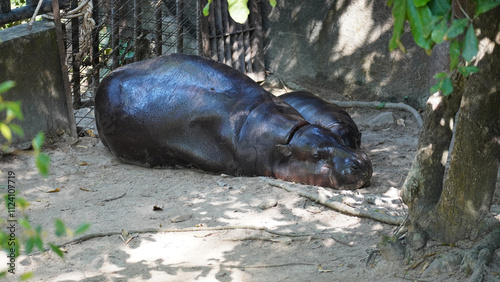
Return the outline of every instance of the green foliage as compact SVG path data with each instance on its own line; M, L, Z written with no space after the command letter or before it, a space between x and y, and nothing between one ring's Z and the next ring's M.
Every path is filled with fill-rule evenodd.
M408 21L415 43L422 48L430 55L434 46L449 40L450 68L449 73L439 73L435 77L439 82L431 88L431 92L442 91L444 95L450 94L453 90L453 86L450 78L453 71L457 70L465 76L478 72L479 69L470 65L477 54L478 50L478 40L473 25L473 20L482 14L500 5L500 0L475 0L476 6L475 15L472 17L464 12L460 6L461 18L455 18L454 12L450 0L389 0L387 5L392 6L392 13L394 20L393 35L389 43L389 50L392 51L398 48L405 53L406 50L400 39L403 33L405 21ZM463 67L458 67L461 58L468 64Z
M228 10L231 17L235 22L243 24L247 19L250 12L247 5L248 0L227 0L228 4ZM208 16L209 14L209 10L210 6L213 1L214 0L208 0L207 4L205 6L202 11L204 16ZM269 0L270 5L273 7L277 6L276 5L276 0Z
M3 227L8 223L4 220L0 218L0 226L3 226L0 230L0 248L9 253L13 247L15 250L14 254L17 258L20 254L20 246L24 246L24 253L29 254L33 252L35 248L42 252L49 248L62 258L64 255L60 248L56 244L48 243L45 245L43 237L45 236L45 232L40 225L33 227L29 220L27 215L25 215L17 220L17 224L24 230L17 228L15 234L16 235L14 244L9 240L10 234L6 233L7 228ZM54 234L59 237L66 236L71 237L80 235L86 232L90 227L89 223L80 224L75 230L69 229L61 219L55 219L54 221L55 229ZM29 204L24 198L16 196L14 197L7 195L5 195L4 199L7 207L8 202L14 201L16 208L19 207L21 212L24 214L24 210ZM0 278L7 273L5 272L0 272ZM29 272L25 274L27 278L31 277Z
M2 145L3 151L8 151L14 135L22 137L24 136L24 130L18 125L11 122L16 119L22 121L24 117L21 109L21 105L20 101L13 102L11 101L4 101L1 95L16 86L14 81L7 81L0 84L0 112L6 111L6 116L4 120L0 122L0 133L8 143ZM33 139L32 143L34 151L35 163L39 171L42 176L48 176L49 170L50 159L48 155L41 152L41 150L44 140L44 135L42 131Z

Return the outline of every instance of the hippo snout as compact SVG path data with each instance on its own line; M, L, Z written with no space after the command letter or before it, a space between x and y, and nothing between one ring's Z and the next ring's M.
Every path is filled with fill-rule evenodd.
M335 176L338 180L338 189L352 190L357 189L364 187L368 184L373 172L372 165L371 161L367 155L363 153L354 153L351 158L346 158L342 160L338 159L334 159L334 163L336 168L335 171L339 174Z

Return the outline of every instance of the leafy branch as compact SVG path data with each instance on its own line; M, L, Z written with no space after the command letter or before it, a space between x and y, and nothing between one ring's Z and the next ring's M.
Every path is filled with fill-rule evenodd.
M24 137L24 131L20 126L11 122L16 119L22 121L24 118L21 108L21 101L4 101L1 95L15 86L15 82L11 81L0 83L0 112L6 111L6 116L4 120L0 122L0 132L7 142L1 145L3 152L14 152L10 148L14 134L20 137ZM39 132L32 141L33 153L36 165L39 171L42 176L48 176L49 170L50 159L48 155L41 152L42 145L43 145L45 136L43 132Z
M235 22L242 24L246 21L250 12L247 5L248 0L227 0L228 6L228 10L231 17ZM211 3L214 1L212 0L208 0L208 2L203 9L203 14L204 16L208 16ZM273 7L277 6L276 5L276 0L269 0L270 5ZM226 1L226 0L222 0L222 1Z
M460 6L463 16L462 18L455 18L453 11L453 4L451 0L389 0L387 5L392 6L392 13L394 20L393 35L390 41L389 46L390 51L397 49L406 52L405 48L401 41L401 37L403 33L405 21L409 23L415 43L422 48L430 55L433 47L446 41L450 41L449 48L450 64L448 73L444 72L439 73L434 77L439 81L431 89L431 93L441 90L444 95L449 95L453 90L453 85L451 79L451 74L456 70L466 77L473 73L479 72L479 69L471 64L478 52L478 40L474 30L473 21L482 14L500 5L500 1L496 0L471 0L476 4L474 17L469 16ZM460 58L466 62L465 66L459 66Z
M4 195L5 205L8 211L14 207L18 208L25 215L16 221L24 229L21 235L12 237L13 231L10 234L5 231L10 229L6 228L0 228L0 248L6 251L11 259L19 256L21 243L23 245L26 254L31 253L35 247L41 251L45 251L43 239L44 232L41 225L33 227L24 213L29 204L25 199L10 192ZM14 135L24 137L24 130L18 125L11 122L16 119L22 121L24 118L21 108L21 102L4 101L1 95L15 86L14 81L7 81L0 84L0 112L6 111L5 118L0 123L0 132L7 142L1 145L2 151L12 153L16 151L10 148ZM33 153L35 160L36 166L42 176L48 176L50 159L48 155L41 152L45 137L42 131L32 140ZM74 231L66 226L63 221L59 219L55 219L55 233L57 237L66 236L74 236L82 234L88 230L91 224L85 223L80 225ZM58 256L63 257L63 252L56 244L48 243L48 248L55 252ZM32 273L25 273L20 276L20 280L26 280L32 277ZM0 278L6 276L8 272L13 271L10 267L8 270L0 272ZM4 227L8 222L0 217L0 227ZM10 186L10 181L8 185L0 185L3 190L7 190Z

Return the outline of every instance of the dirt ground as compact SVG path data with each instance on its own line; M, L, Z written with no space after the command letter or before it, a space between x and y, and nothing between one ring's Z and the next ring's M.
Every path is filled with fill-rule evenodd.
M300 196L269 184L268 179L259 177L235 177L205 173L195 169L151 169L124 164L111 155L98 139L89 137L74 139L68 137L48 150L51 160L50 178L44 179L38 175L31 158L19 156L4 158L1 164L2 181L6 182L7 172L12 170L16 175L16 190L31 203L27 213L33 225L41 225L45 231L45 241L61 244L72 238L59 238L54 235L53 218L60 218L72 229L80 223L87 222L92 224L86 235L114 232L111 236L101 236L64 247L66 253L63 260L51 252L18 257L16 261L16 275L9 274L7 278L15 282L19 273L34 272L30 281L311 281L403 281L419 279L425 262L412 269L414 261L386 261L378 254L367 263L367 259L384 233L390 235L397 227L369 219L345 215ZM404 217L406 210L399 197L399 192L414 156L420 127L408 112L392 111L394 120L380 120L384 110L348 109L363 133L362 148L371 157L374 171L370 186L356 191L342 191L296 184L290 185L310 192L337 199L353 207ZM468 279L462 273L445 271L441 274L434 274L418 281L462 281ZM497 250L484 281L500 281L500 250ZM500 219L500 192L498 187L492 212ZM123 230L129 231L134 238L126 245L118 234ZM184 232L132 232L143 230L181 230ZM0 265L4 268L7 261L5 253L0 255ZM304 233L309 236L291 236ZM429 262L436 256L428 256ZM163 210L154 210L155 205Z

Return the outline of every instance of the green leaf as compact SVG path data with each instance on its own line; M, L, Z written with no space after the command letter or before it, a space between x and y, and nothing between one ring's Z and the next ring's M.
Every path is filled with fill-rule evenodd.
M468 62L469 62L477 55L478 51L478 40L475 34L475 32L472 24L471 23L467 30L465 36L463 43L462 52L462 57Z
M418 8L414 5L412 0L407 0L407 16L413 36L414 40L417 44L419 46L425 49L428 54L431 50L431 44L432 42L430 37L426 37L430 34L430 30L428 27L428 23L430 11L427 6Z
M0 94L7 92L9 90L15 86L15 82L13 81L6 81L0 84Z
M448 28L446 20L442 20L434 29L431 34L431 37L434 42L438 44L442 43L444 40L445 35Z
M441 88L441 90L444 96L446 96L452 93L453 89L453 85L451 79L449 77L445 77L447 78L444 78Z
M12 102L8 101L3 103L4 108L8 109L7 110L6 121L9 122L13 119L16 118L20 120L22 120L24 119L23 114L21 108L21 102L17 101L18 102Z
M439 81L435 84L435 85L431 87L430 92L431 90L431 94L440 91L446 96L450 94L453 91L453 87L452 82L448 74L447 74L443 72L437 74L433 77Z
M34 238L34 243L36 247L37 247L39 251L43 252L44 250L43 246L43 242L40 236L40 234L36 234L38 235Z
M436 79L443 79L449 76L448 75L448 74L444 72L439 72L441 73L437 73L434 77Z
M24 132L22 128L19 125L11 123L10 122L9 126L12 132L18 136L23 137L24 137Z
M51 250L55 253L61 258L65 257L64 256L63 252L61 251L59 247L51 243L48 244Z
M442 83L442 81L440 81L434 85L430 88L430 93L433 94L439 91L441 87Z
M277 3L276 0L269 0L270 5L274 8L275 7Z
M466 77L473 73L476 73L480 71L480 69L478 67L474 66L462 66L458 68L458 70L459 72Z
M209 15L209 11L210 5L211 4L213 0L208 0L208 2L207 3L203 9L203 14L204 16L208 16Z
M19 278L19 279L23 281L26 280L27 280L33 277L33 273L31 272L26 272L28 273L21 274Z
M32 141L32 145L34 150L36 151L40 151L44 142L44 139L45 137L43 132L39 132Z
M414 5L417 7L421 7L427 5L427 3L431 0L413 0Z
M4 138L10 143L12 140L12 134L11 130L8 125L4 123L0 123L0 131Z
M35 238L31 237L27 239L25 243L25 252L26 254L30 254L32 252L34 245Z
M433 15L438 16L444 16L448 14L450 12L451 8L451 1L447 0L432 0L428 5Z
M394 0L394 4L393 6L392 13L394 20L393 31L393 35L390 41L389 46L389 50L392 51L398 48L403 52L407 52L405 48L400 40L402 34L404 30L404 24L406 12L406 0Z
M30 204L27 200L21 197L16 197L16 203L18 207L19 207L21 211L24 211Z
M47 154L43 153L39 153L36 155L35 162L35 163L39 172L42 176L47 177L49 173L50 163L50 158Z
M76 236L84 233L90 228L90 224L88 223L84 223L77 227L77 228L74 233L75 235Z
M483 13L484 13L500 5L500 1L484 0L479 0L474 2L476 2L476 11L475 15L476 17Z
M22 218L18 220L18 223L26 229L32 229L32 228L28 220L26 219L28 218Z
M386 103L387 102L381 102L383 103L379 103L381 104L377 106L377 109L380 110L385 107Z
M459 40L453 39L455 40L452 40L449 46L450 64L450 71L452 71L458 66L460 54L461 54L460 45L458 41Z
M56 219L54 223L55 223L55 229L56 227L55 235L59 237L66 235L66 228L64 223L60 218Z
M247 19L248 16L250 12L247 6L247 4L248 0L227 0L228 2L228 7L229 13L231 17L235 22L243 24Z
M463 33L467 25L469 20L466 18L463 19L455 20L454 19L446 34L445 39L446 40L450 40L454 38Z

